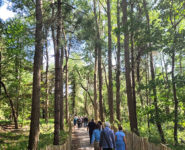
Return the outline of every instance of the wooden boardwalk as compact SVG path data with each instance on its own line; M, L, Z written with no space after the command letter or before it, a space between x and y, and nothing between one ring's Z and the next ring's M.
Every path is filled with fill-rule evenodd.
M90 144L89 134L88 133L87 128L81 127L82 128L77 128L73 129L72 136L72 150L94 150L93 146L91 145Z

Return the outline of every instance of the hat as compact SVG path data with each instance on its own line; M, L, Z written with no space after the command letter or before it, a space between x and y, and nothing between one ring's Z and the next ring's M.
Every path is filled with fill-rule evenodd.
M110 123L109 122L105 122L105 127L110 127Z

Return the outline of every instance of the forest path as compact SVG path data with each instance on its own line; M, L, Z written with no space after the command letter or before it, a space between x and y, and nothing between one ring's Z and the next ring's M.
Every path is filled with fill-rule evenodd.
M88 129L83 127L79 128L75 127L77 128L73 128L72 137L72 150L92 150L94 149L93 146L92 146L88 143L90 143L89 135L87 130Z

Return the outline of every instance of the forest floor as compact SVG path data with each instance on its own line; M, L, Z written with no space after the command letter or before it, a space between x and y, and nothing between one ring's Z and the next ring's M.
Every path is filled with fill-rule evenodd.
M83 127L79 128L75 127L77 128L73 128L72 137L72 150L92 150L94 149L92 145L90 145L90 142L89 135L87 130L88 129Z

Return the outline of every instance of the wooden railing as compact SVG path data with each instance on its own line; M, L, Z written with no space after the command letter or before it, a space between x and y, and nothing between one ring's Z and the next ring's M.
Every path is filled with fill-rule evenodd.
M171 150L171 148L168 148L166 145L162 144L157 144L157 145L153 143L150 143L147 138L143 138L136 135L136 134L125 131L124 131L126 136L127 144L127 150Z

